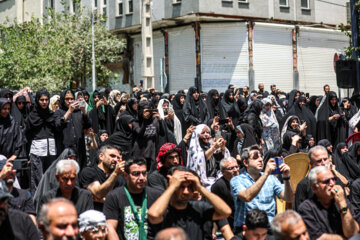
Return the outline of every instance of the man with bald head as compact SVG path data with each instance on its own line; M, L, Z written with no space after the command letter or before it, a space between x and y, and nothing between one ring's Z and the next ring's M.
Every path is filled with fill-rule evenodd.
M78 216L75 208L72 202L64 198L55 198L43 205L38 216L39 226L44 240L65 239L72 239L77 240L79 232L78 223Z

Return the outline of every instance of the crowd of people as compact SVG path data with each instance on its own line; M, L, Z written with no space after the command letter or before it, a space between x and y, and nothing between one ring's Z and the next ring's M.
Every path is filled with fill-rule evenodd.
M360 144L355 137L348 143L344 142L360 130L360 97L340 98L325 84L323 94L314 97L295 89L287 94L272 84L268 93L261 82L256 90L250 91L249 87L238 88L231 84L223 94L214 89L206 93L194 87L171 94L158 92L154 89L133 88L131 93L102 88L89 93L81 88L64 90L60 93L49 93L45 88L34 93L28 88L16 91L0 89L0 239L83 239L87 240L140 239L168 240L173 239L247 239L360 239ZM290 168L282 159L296 153L307 153L310 160L310 171L293 190ZM287 201L292 209L282 212L277 209L276 198Z

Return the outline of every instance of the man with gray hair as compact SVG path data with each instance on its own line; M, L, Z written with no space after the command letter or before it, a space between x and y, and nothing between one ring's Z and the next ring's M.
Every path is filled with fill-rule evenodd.
M79 228L78 227L78 216L75 208L73 204L69 200L62 198L55 198L46 203L42 206L40 211L38 215L39 228L42 234L42 240L66 239L70 240L71 239L75 240L78 239Z
M349 201L346 198L343 188L335 183L335 178L331 170L324 166L319 166L312 169L311 170L308 176L314 194L311 198L304 201L299 207L298 211L304 220L310 235L311 239L337 239L350 238L359 232L359 225L353 216L353 208Z
M331 164L329 159L328 152L326 148L320 145L316 145L309 150L308 154L310 161L310 167L313 168L319 166L325 166L330 169ZM294 209L295 210L297 211L301 203L310 198L314 195L309 179L306 177L301 180L297 186L295 194ZM344 184L338 179L338 175L342 180L343 176L336 171L334 167L332 167L331 170L335 176L336 181L336 185L337 184L342 186L347 184L349 183Z
M157 233L155 240L187 240L189 239L183 229L178 227L170 227L172 228L168 228L164 229Z
M287 211L277 214L273 220L271 227L272 232L275 239L276 240L290 240L294 239L301 240L309 240L309 235L305 224L300 215L296 212L292 210L287 210Z
M230 158L225 158L220 161L220 169L222 173L223 177L219 178L212 186L210 191L214 193L224 200L232 210L232 214L228 217L228 221L231 228L233 228L234 216L234 214L235 210L233 196L232 198L230 187L230 180L234 177L239 175L239 167L237 161L232 157L228 157Z
M83 240L105 240L107 239L108 231L108 227L106 223L106 219L105 215L101 212L94 210L89 210L79 215L79 220L80 236L81 234Z
M94 208L92 194L87 190L79 188L76 184L77 176L79 172L79 167L78 163L74 160L60 160L56 165L56 178L59 183L59 187L53 189L41 197L39 205L39 210L43 204L54 198L62 197L70 201L74 204L78 214Z

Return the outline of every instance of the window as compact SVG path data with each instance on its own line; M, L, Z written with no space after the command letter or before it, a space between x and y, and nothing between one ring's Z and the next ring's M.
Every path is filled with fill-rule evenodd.
M128 0L128 13L133 13L133 0Z
M115 15L120 16L124 15L123 14L123 1L121 0L117 0L117 14Z
M182 0L173 0L173 4L180 4Z
M304 9L310 9L310 6L309 1L311 0L301 0L301 8Z
M279 3L280 7L289 7L288 2L288 0L279 0Z
M106 0L102 0L102 3L101 14L106 15L107 1Z
M98 5L98 0L93 0L93 3L94 9L97 9Z
M54 8L54 0L49 0L49 6L50 8Z
M239 3L248 3L248 0L238 0Z

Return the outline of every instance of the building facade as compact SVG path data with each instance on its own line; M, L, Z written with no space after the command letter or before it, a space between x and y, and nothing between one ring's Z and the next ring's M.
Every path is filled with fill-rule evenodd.
M333 66L334 53L342 53L349 44L349 39L337 29L340 24L348 22L348 0L185 0L152 0L151 6L154 77L155 89L165 89L171 93L196 85L207 91L213 88L223 91L230 83L242 88L246 85L256 89L258 83L263 82L267 91L272 83L286 92L296 88L311 94L322 94L323 84L329 84L332 90L337 91L336 78ZM144 79L141 28L142 1L124 0L81 0L82 6L91 7L108 16L107 25L110 30L127 38L129 42L129 59L130 83L137 85ZM55 11L60 11L62 7L59 0L36 0L42 4L42 14L46 10L46 6L54 7ZM0 3L0 22L3 18L5 5L11 2L30 2L30 0L5 0ZM65 0L71 10L72 0ZM120 84L119 88L127 90L127 87Z

